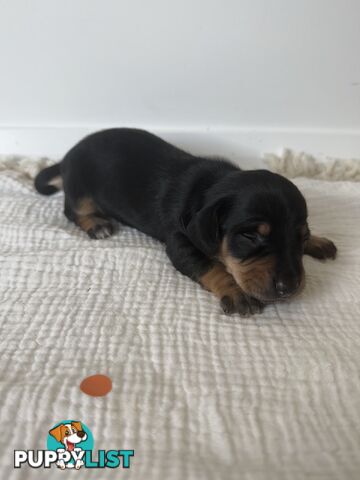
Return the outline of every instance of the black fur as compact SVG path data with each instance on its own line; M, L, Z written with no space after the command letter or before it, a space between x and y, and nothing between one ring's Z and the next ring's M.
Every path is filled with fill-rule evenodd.
M57 192L58 188L55 186L47 184L55 177L60 176L60 164L55 164L50 167L46 168L39 173L35 179L35 187L40 194L47 195L51 195Z
M114 219L138 229L165 243L168 256L179 271L197 281L217 262L220 243L226 234L231 255L241 261L274 254L276 261L273 281L274 285L280 277L292 290L298 282L302 267L301 260L304 248L304 239L299 230L306 224L307 212L305 200L295 185L283 177L265 170L243 171L227 161L198 157L181 150L152 134L141 130L122 128L98 132L82 140L67 153L61 163L42 171L35 180L35 186L40 193L49 194L57 190L48 185L49 180L60 172L62 177L65 196L65 212L68 218L76 221L76 210L78 202L84 198L92 198L104 218ZM258 234L257 227L263 223L271 224L271 233L266 237ZM269 297L274 297L275 287L269 292Z

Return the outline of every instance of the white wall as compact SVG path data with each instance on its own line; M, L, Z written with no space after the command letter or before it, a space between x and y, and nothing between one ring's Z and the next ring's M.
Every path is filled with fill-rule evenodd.
M220 149L231 150L226 139L235 139L235 153L243 145L252 151L273 148L293 137L295 146L346 156L360 154L360 0L137 0L0 0L0 151L25 150L35 153L60 153L80 132L110 125L137 125L161 131L210 132L221 136ZM51 135L57 138L58 147L51 149ZM44 129L62 126L62 130ZM183 134L181 144L188 138Z

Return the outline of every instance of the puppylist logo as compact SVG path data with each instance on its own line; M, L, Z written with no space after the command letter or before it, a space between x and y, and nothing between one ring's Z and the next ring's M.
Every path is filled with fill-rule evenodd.
M92 433L86 425L80 421L68 420L63 420L52 427L48 433L46 450L14 450L14 468L20 468L27 465L33 468L50 468L55 465L62 470L69 469L79 470L81 468L130 468L130 460L134 455L134 450L99 450L97 453L93 452L94 446L94 441Z

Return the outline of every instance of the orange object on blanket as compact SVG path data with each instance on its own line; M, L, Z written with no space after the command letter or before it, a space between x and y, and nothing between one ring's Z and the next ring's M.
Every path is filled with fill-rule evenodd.
M112 381L108 376L100 374L96 374L91 376L87 377L81 382L80 386L80 390L84 393L91 396L98 397L107 395L112 389Z

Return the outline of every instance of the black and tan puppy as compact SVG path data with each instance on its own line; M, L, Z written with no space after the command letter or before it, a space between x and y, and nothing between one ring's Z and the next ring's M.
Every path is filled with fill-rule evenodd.
M335 258L337 248L331 241L311 235L307 223L307 209L305 199L295 185L283 177L265 170L243 171L226 161L197 157L185 152L145 131L123 128L98 132L82 140L68 152L62 162L40 172L34 183L40 193L50 195L63 186L65 194L65 215L94 239L106 238L113 233L112 219L125 223L165 243L168 256L177 269L212 292L220 299L222 307L226 313L236 312L247 315L262 311L264 304L289 298L300 290L304 282L303 253L319 259Z

